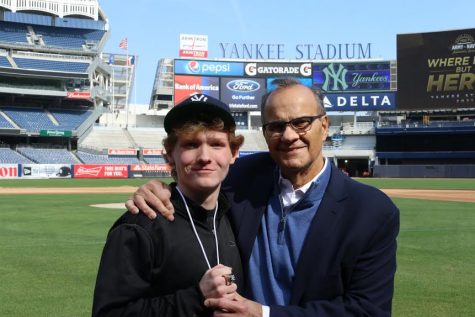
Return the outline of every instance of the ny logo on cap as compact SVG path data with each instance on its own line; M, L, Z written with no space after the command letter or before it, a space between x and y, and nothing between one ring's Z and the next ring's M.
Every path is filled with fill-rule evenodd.
M196 102L206 102L208 98L207 96L200 94L196 94L192 96L190 100Z

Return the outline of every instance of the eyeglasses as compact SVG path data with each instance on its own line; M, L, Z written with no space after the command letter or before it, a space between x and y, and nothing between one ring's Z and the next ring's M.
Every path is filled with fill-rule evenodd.
M323 113L315 116L306 116L295 118L291 120L287 121L274 121L266 123L262 126L265 132L270 136L274 136L283 134L288 124L297 134L302 134L310 130L312 124L314 120L321 118L327 114Z

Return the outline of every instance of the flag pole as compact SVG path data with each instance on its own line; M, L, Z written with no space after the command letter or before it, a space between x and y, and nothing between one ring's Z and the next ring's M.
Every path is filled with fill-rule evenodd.
M128 121L129 111L128 92L129 75L128 68L129 68L128 61L128 39L127 37L126 52L126 92L126 101L125 99L126 105L125 103L126 109L126 129L128 129Z
M136 66L136 55L134 55L133 60L134 63L132 64L131 62L131 66L133 66L133 81L134 93L134 104L137 105L136 96L136 86L135 82L136 72L137 71Z

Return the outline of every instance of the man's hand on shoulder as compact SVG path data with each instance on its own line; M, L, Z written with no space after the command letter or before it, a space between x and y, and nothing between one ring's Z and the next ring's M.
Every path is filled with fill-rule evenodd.
M130 213L135 214L142 212L151 219L157 218L157 212L166 218L171 221L174 219L174 209L170 200L171 194L171 188L166 184L157 180L152 180L137 189L129 200L126 201L125 206Z

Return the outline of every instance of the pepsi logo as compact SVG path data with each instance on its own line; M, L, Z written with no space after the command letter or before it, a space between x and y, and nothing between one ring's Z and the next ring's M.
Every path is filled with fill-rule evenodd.
M187 64L187 70L192 73L199 73L200 71L200 65L198 61L189 61Z

